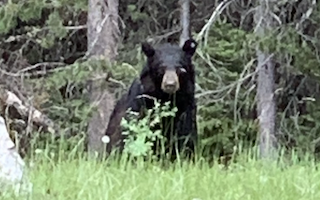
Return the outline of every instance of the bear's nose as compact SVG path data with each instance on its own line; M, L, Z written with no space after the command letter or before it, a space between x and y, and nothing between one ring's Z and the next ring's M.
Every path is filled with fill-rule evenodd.
M173 70L166 70L166 71L164 75L162 80L161 89L166 93L172 94L176 92L179 88L179 79L175 71Z
M175 82L169 82L171 83L167 83L166 82L165 87L166 92L170 93L174 93L176 88L176 86Z

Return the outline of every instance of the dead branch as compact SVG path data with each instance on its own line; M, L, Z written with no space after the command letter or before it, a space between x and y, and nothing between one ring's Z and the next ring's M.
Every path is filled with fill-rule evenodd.
M204 43L207 44L207 40L209 32L211 26L215 21L216 19L222 12L233 0L224 0L219 4L213 12L210 18L206 24L203 27L197 36L196 40L199 41L203 38L205 39Z
M63 27L67 30L76 30L87 29L87 25L79 25L77 26L65 26Z
M166 33L158 35L157 35L150 37L147 38L146 41L152 43L156 43L177 33L181 30L180 26L179 28L175 28L171 30L167 30L163 31Z
M51 69L47 69L47 67L52 68L51 70L54 70L55 68L65 66L65 64L61 62L45 62L41 63L38 63L34 65L29 66L14 73L3 70L0 69L0 73L10 76L15 77L19 77L23 75L28 76L30 76L40 74L44 75ZM31 72L29 71L33 71L39 69L37 68L41 68L41 71ZM4 64L0 62L0 66L1 64L5 65Z
M58 63L39 63L23 69L24 70L19 70L19 71L15 73L9 72L5 70L0 69L0 74L2 74L13 77L19 77L23 76L32 78L33 77L38 76L36 77L41 77L51 74L49 73L53 73L65 70L70 69L70 66L66 66L62 63L56 62ZM100 75L92 78L88 79L88 81L95 81L103 79L112 83L115 83L120 85L124 88L127 86L122 82L111 77L110 77L109 73L101 73ZM55 65L57 66L52 69L48 69L46 70L31 72L33 73L31 73L27 71L32 70L40 66L41 65ZM178 32L178 31L179 30L175 31Z
M30 105L24 105L24 104L14 93L7 90L2 87L0 87L0 103L5 107L10 106L14 107L21 117L26 118L24 119L29 119L37 125L42 127L47 131L52 134L56 134L56 129L53 121L50 119L44 114Z
M302 17L301 17L299 22L297 23L295 27L297 31L300 31L301 32L303 22L308 19L309 19L309 18L311 15L312 14L317 2L316 0L312 0L311 4L306 12L302 14Z

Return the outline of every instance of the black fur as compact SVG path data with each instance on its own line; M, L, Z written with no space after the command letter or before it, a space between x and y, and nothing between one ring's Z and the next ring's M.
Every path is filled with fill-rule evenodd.
M122 150L124 145L123 141L124 137L121 133L121 129L120 124L121 118L126 116L125 112L129 107L133 111L140 112L145 108L149 109L153 107L153 100L146 98L136 98L140 95L146 95L154 97L162 102L170 101L172 103L174 98L178 110L174 119L174 126L175 132L178 137L178 151L186 150L190 153L194 153L197 140L196 107L195 96L194 98L195 88L195 71L191 60L198 44L193 40L191 39L186 41L182 48L176 45L168 44L164 44L156 48L147 43L142 43L142 50L147 57L147 62L141 73L139 78L134 80L127 94L122 97L117 104L111 116L109 124L106 133L110 138L110 142L107 146L107 151L109 154L113 147L118 146ZM164 75L168 69L175 72L179 79L179 88L174 95L164 92L161 88ZM163 131L164 136L170 141L172 141L172 137ZM166 121L162 123L166 126Z

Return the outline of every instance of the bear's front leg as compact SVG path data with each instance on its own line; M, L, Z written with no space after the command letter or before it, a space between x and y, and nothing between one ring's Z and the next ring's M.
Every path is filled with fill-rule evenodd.
M179 153L181 153L185 155L190 158L195 152L198 140L197 129L197 124L196 117L197 109L196 105L194 105L188 107L185 112L184 112L179 116L177 124L177 128L178 146Z

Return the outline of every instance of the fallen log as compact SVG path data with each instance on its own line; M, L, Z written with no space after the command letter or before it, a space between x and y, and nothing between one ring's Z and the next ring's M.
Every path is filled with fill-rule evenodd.
M26 102L24 103L12 92L9 91L2 87L0 87L0 100L3 105L3 106L8 107L6 106L12 107L15 109L22 118L30 120L35 124L40 127L41 127L46 131L50 133L55 134L57 133L54 122L41 112L33 107L27 104Z

